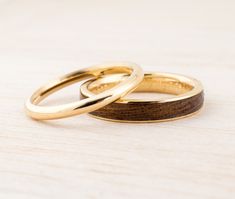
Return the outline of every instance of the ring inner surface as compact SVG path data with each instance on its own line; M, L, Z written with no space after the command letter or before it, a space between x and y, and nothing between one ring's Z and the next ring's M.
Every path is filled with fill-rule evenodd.
M140 85L132 92L149 92L154 93L152 92L158 93L176 95L181 95L193 90L194 86L187 82L187 79L184 80L169 76L159 75L145 74L144 80L140 83ZM119 83L127 76L123 75L121 76L119 73L119 75L105 76L101 78L94 81L88 81L90 82L86 85L88 89L88 90L94 94L98 94L117 85Z

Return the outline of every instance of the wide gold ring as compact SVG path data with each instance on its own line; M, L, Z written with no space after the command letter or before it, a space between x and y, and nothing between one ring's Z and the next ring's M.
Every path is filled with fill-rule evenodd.
M131 63L115 63L111 64L107 64L99 65L76 71L59 78L47 84L36 91L27 101L25 106L26 108L27 115L34 119L41 120L48 120L64 118L80 114L94 111L103 107L113 102L126 95L137 87L142 80L144 76L142 69L138 65ZM86 99L63 105L51 106L39 106L38 104L44 99L53 93L63 88L75 83L92 77L97 78L103 75L109 75L117 73L115 74L122 73L128 74L124 81L120 82L110 89Z
M181 75L166 73L146 73L144 79L134 92L155 92L169 94L173 94L173 96L167 97L159 100L149 99L150 100L131 99L123 98L102 108L90 113L90 115L100 119L122 122L157 122L177 119L191 115L197 112L203 105L204 97L202 84L198 80ZM84 83L81 87L81 94L83 98L95 96L97 94L116 85L116 84L125 80L126 76L125 73L111 76L109 75L96 80L90 80Z

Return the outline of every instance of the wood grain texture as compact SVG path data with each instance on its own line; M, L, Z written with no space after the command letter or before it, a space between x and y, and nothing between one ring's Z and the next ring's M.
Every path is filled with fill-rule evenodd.
M201 93L189 98L177 101L171 102L162 103L152 102L151 103L147 102L130 102L126 104L118 103L113 103L95 111L91 112L90 114L99 118L102 118L110 120L125 121L133 122L144 121L148 122L153 121L157 121L175 119L185 116L189 115L198 111L202 108L204 99L204 95L202 91Z
M88 199L143 199L172 199L235 199L235 94L234 90L235 80L235 47L234 1L207 0L189 1L184 0L150 1L121 0L117 1L66 1L44 0L40 1L24 0L0 0L0 64L1 70L0 91L0 198L9 199L49 199L53 198ZM205 106L202 112L191 118L164 123L150 124L125 124L113 123L97 120L84 115L64 120L49 122L37 122L25 117L23 106L25 100L39 86L53 78L84 67L105 61L120 61L136 62L144 67L145 71L161 71L188 75L200 80L204 85L206 96ZM79 88L75 86L47 100L49 104L78 100Z

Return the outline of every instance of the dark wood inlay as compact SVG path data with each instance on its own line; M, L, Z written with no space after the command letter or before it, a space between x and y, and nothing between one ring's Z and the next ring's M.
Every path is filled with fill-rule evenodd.
M163 103L151 102L152 103L146 102L131 102L126 104L120 103L113 103L91 113L90 114L95 116L113 120L139 121L147 121L164 120L176 118L188 115L193 113L199 110L203 106L204 96L203 92L202 92L192 97L177 101Z

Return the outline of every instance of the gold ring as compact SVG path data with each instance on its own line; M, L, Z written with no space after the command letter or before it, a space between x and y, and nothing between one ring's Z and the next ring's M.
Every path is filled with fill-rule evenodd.
M144 75L141 68L137 65L132 63L114 63L112 64L107 64L99 65L76 71L59 78L47 84L36 91L27 101L25 106L27 115L35 119L40 120L47 120L58 119L72 116L93 111L101 108L113 102L126 95L135 89L143 79ZM103 75L115 74L122 73L128 74L124 81L120 82L114 87L90 98L85 99L75 102L63 105L53 106L47 107L37 105L45 98L55 92L63 88L80 81L85 79L92 78L92 77L97 78Z
M122 122L156 122L176 119L191 115L197 112L203 105L204 97L202 84L198 80L181 75L166 73L146 73L144 79L134 92L155 92L169 94L173 94L174 96L158 100L148 99L150 100L129 99L123 98L102 108L90 113L90 115L100 119ZM125 80L126 76L125 74L117 74L119 75L103 76L102 78L90 80L84 83L81 87L81 94L83 98L95 96L97 94L116 85L116 84Z

